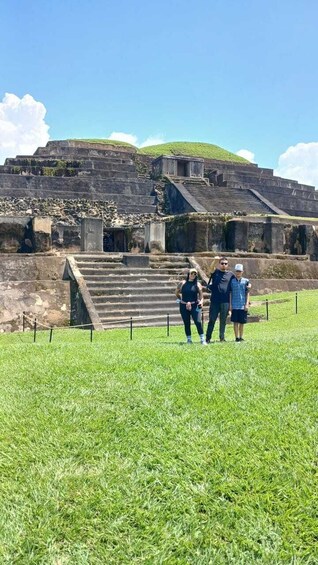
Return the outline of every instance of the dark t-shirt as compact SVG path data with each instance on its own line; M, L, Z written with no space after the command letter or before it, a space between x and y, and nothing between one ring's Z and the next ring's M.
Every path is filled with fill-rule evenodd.
M198 286L191 281L186 281L183 285L181 291L182 296L182 300L185 302L196 302L198 298Z
M211 292L211 302L218 303L225 303L229 302L229 296L231 288L231 282L235 275L230 271L226 271L224 272L218 269L217 268L211 276L209 283L207 287Z

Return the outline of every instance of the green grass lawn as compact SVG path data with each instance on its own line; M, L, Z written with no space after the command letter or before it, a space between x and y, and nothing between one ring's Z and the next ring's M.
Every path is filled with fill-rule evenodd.
M89 332L76 330L56 330L49 345L47 332L40 333L34 345L32 332L0 336L0 446L0 563L57 565L108 564L318 564L317 481L318 291L298 292L298 315L294 307L294 294L276 295L288 301L269 305L270 320L246 326L246 343L234 343L232 327L227 328L227 343L215 343L207 347L200 346L196 334L194 346L183 345L183 327L172 327L168 338L165 328L135 330L131 342L128 329L96 333L91 344ZM250 312L265 314L265 306L259 305Z

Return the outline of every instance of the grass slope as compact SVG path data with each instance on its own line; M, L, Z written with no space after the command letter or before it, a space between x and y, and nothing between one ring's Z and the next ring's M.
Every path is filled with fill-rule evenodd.
M71 139L68 141L77 141L91 143L95 143L109 145L130 147L136 149L134 145L127 142L119 141L120 140L100 139L89 139L79 138L77 139Z
M130 147L137 149L137 153L151 156L154 158L164 155L181 155L205 158L226 161L235 162L243 164L250 164L249 161L218 146L213 144L197 142L173 142L138 148L133 145L126 142L104 139L75 139L74 141L80 141L92 143L97 143L123 146Z
M207 143L193 142L171 142L142 148L138 150L139 153L149 155L153 157L158 157L161 155L182 155L227 161L236 162L244 164L251 164L247 160L224 149L216 145Z
M133 341L129 341L129 329L95 334L91 345L88 332L72 330L56 331L50 345L47 332L40 333L37 344L32 343L32 333L0 336L0 442L0 562L6 564L182 564L316 564L318 560L317 515L317 372L317 291L298 293L298 315L294 313L294 295L285 295L287 302L270 305L270 322L246 325L246 343L234 344L231 326L227 330L228 343L215 343L208 347L179 345L184 339L182 327L172 328L168 338L164 328L135 330ZM264 313L264 306L260 305L253 310Z

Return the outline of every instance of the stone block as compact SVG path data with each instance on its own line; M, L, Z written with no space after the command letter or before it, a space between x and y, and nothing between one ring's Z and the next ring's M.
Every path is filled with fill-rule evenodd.
M35 252L47 252L51 250L52 246L52 237L51 233L52 229L52 222L50 218L46 217L34 217L32 220L32 238L33 248Z
M285 244L284 225L281 223L275 223L272 218L268 218L264 226L264 251L270 253L283 253Z
M166 241L167 251L173 253L188 253L208 251L213 251L217 252L225 250L225 243L224 220L221 218L215 218L208 214L201 214L191 213L177 216L166 222Z
M148 222L145 226L145 244L144 242L146 252L157 252L161 253L165 252L165 222Z
M138 268L149 267L149 256L144 254L132 254L128 253L123 255L123 263L128 267L134 268Z
M103 252L103 220L94 218L83 218L81 224L81 251L88 252Z
M30 217L0 217L0 253L15 253L23 251L33 252L33 248L31 240Z
M226 229L226 233L227 249L230 251L248 251L248 232L249 224L247 221L237 220L231 220L227 222Z

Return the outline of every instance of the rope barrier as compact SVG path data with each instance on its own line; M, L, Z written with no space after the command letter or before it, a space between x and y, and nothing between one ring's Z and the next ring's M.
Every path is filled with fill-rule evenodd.
M92 325L92 323L87 323L89 324L83 324L68 326L64 326L58 327L60 326L55 326L54 329L63 330L67 330L77 328L89 327L89 329ZM37 326L41 326L49 330L53 327L48 325L47 325L37 320ZM25 314L24 313L24 318L29 321L33 326L35 318L31 318Z
M295 300L292 298L277 298L257 300L251 300L252 304L249 313L255 309L258 316L269 321L276 321L285 320L291 318L299 313L299 293L295 292ZM132 325L136 328L139 322L150 320L167 320L167 335L168 337L171 323L171 315L178 312L177 307L176 310L165 314L137 316L120 319L108 320L103 322L103 327L111 329L122 326L130 327L130 334L132 337ZM79 324L61 327L49 325L43 322L39 321L36 317L32 318L24 312L22 319L23 331L25 331L26 323L30 324L30 328L34 333L34 341L36 341L36 332L41 328L50 332L49 341L51 344L53 330L59 330L82 329L86 328L90 329L90 340L93 341L93 323ZM287 302L292 302L292 310L284 313L284 315L279 315L276 306L285 306ZM271 307L269 310L269 304Z

